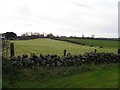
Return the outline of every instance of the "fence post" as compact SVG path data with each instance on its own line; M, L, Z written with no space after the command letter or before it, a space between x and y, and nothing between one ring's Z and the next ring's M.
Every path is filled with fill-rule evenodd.
M94 52L95 52L96 54L97 50L96 48Z
M64 50L64 56L68 55L67 54L67 50Z
M14 43L10 43L10 57L13 57L14 55Z
M120 54L120 49L118 49L118 54Z

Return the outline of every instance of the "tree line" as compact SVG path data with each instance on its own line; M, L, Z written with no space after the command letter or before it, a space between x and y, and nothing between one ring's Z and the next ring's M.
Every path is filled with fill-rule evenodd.
M27 32L20 35L22 36L16 36L18 35L14 32L5 32L7 33L3 33L3 36L8 40L27 40L32 39L45 38L55 38L53 39L58 38L76 38L87 39L91 39L104 40L119 40L119 38L95 38L95 35L90 35L92 36L86 37L83 33L80 37L74 36L68 36L70 37L64 36L60 36L56 35L56 36L51 33L47 34L43 33L44 34L41 34L37 32L33 33L34 32Z
M52 33L48 34L44 35L46 34L41 34L37 32L34 33L30 32L23 33L21 36L17 36L17 34L13 32L7 32L5 33L4 33L1 35L5 37L3 38L6 38L8 40L26 40L31 39L44 38L50 38L57 37L59 36L54 36Z
M44 34L41 34L37 32L33 33L34 32L26 32L22 34L20 35L22 36L16 36L18 35L14 32L7 32L2 35L4 35L6 39L11 40L17 40L15 39L22 40L32 39L43 38L69 38L66 36L60 36L56 35L56 36L51 33L47 34L43 33ZM85 37L83 33L81 37L71 36L68 37L70 38L94 38L95 36L96 35L91 35L91 37Z

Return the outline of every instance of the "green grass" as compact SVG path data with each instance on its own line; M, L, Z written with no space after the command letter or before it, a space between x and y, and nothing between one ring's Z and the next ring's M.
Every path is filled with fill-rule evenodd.
M17 72L17 74L13 71L16 76L17 77L13 77L11 73L6 72L6 76L3 76L3 87L10 88L16 87L27 88L117 88L118 86L118 65L116 64L102 64L100 65L96 65L93 67L90 66L92 65L84 65L77 67L58 67L54 68L50 67L39 67L32 69L23 69ZM14 81L10 81L12 77L13 80L14 78ZM11 69L10 71L12 71Z
M38 54L42 53L43 54L56 54L62 56L63 54L63 52L65 49L69 51L67 52L71 52L73 54L78 54L87 52L94 51L94 49L90 47L82 46L74 44L73 44L66 42L59 41L55 40L47 39L37 39L33 40L23 40L13 41L15 44L15 53L16 55L20 55L25 53L26 54L34 53Z
M3 63L3 82L2 84L4 88L13 88L17 87L26 88L117 88L118 86L118 65L116 64L104 64L92 66L93 65L84 65L77 67L36 67L32 69L30 68L21 68L23 69L14 68L9 60L4 60ZM74 44L68 42L60 41L49 39L36 39L32 40L17 40L11 41L15 43L15 55L28 54L33 53L38 54L42 53L43 54L56 54L62 56L63 56L63 50L65 49L69 52L73 54L80 54L88 52L93 52L95 48L93 47L88 46L90 45L99 46L103 46L103 48L98 48L97 51L100 52L111 52L115 53L117 52L117 48L116 41L106 41L86 40L79 41L88 45L86 46L85 46Z
M76 87L81 88L99 88L106 87L110 87L114 88L112 87L117 87L118 83L117 80L118 80L117 76L118 78L117 73L117 69L115 70L111 69L113 70L109 70L110 69L106 70L102 70L87 72L79 73L75 75L72 75L70 76L57 79L48 81L47 84L47 86L46 85L46 83L41 85L45 87L61 87L61 86L67 88L71 88L75 87L78 88Z
M49 39L36 39L32 40L19 40L11 41L15 43L15 55L28 54L34 53L39 55L40 53L45 54L56 54L62 56L63 56L63 50L65 50L65 49L69 52L73 54L82 54L88 52L93 52L95 48L96 47L85 46L74 44L68 42L60 41ZM99 41L97 42L93 40L86 40L88 41L81 40L87 43L91 42L90 45L92 42L93 46L95 43L98 44L98 42L100 47L100 45L104 44L102 45L104 45L103 48L98 48L97 51L100 52L111 52L116 53L117 51L117 46L114 46L117 45L112 42L108 42L110 41L106 42L105 40L105 42ZM106 44L109 44L107 45L111 44L111 48L110 46L108 47L106 47ZM100 42L102 43L100 44L99 42ZM114 45L112 45L113 43Z
M102 40L88 39L81 39L67 38L63 38L66 40L74 41L86 44L87 45L100 46L107 48L118 48L118 41L112 40Z

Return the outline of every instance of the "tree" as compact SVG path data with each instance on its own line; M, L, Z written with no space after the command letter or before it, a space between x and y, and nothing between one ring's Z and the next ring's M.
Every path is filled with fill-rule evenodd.
M91 35L91 38L95 38L95 35Z
M48 38L53 38L55 36L51 33L46 36Z
M13 32L8 32L4 33L4 34L6 38L6 39L13 40L17 38L17 34Z
M22 37L26 37L32 35L32 32L26 32L21 35Z
M82 34L82 38L84 38L84 34Z

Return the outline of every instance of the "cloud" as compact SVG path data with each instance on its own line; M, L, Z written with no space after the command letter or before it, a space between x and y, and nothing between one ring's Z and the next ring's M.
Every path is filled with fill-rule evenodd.
M84 8L89 7L87 5L76 2L71 2L74 4L81 7L86 7Z
M119 0L1 0L0 3L0 27L2 30L1 32L12 31L10 30L17 32L19 35L25 32L33 31L42 33L43 32L49 33L50 32L54 34L63 35L69 35L67 36L74 34L72 35L80 36L83 34L89 35L94 33L96 35L103 35L105 32L105 36L106 36L113 33L113 37L114 37L118 34L117 29L118 16L117 7L117 1Z

